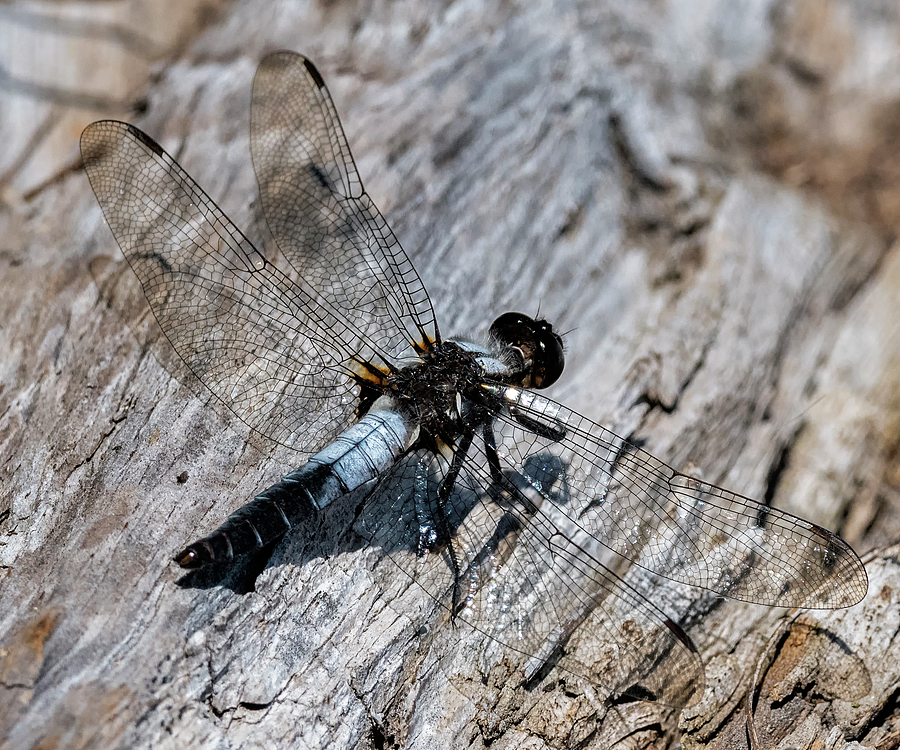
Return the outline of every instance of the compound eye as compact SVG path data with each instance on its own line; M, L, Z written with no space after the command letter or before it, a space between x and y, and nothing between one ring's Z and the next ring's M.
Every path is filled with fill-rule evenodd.
M514 312L507 312L498 317L492 324L489 330L489 335L496 341L507 346L517 347L533 339L533 320L523 314Z
M532 386L539 389L548 387L557 381L564 369L564 353L562 341L559 335L552 331L551 325L544 321L536 321L535 341L536 346L533 358Z
M543 320L536 321L523 313L510 312L502 315L495 320L490 329L490 336L500 344L518 349L524 358L530 365L530 371L522 377L521 384L532 388L545 388L556 382L564 369L564 358L562 340L552 329L551 325Z

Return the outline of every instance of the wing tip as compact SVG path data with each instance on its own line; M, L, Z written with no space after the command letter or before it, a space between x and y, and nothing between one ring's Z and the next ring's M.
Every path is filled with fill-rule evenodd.
M278 73L298 63L302 64L318 89L327 89L324 79L314 64L308 58L301 54L290 50L281 50L267 54L260 63L258 71Z
M822 592L815 601L805 606L816 609L837 609L850 607L859 603L868 594L868 576L865 565L849 543L837 535L815 524L811 524L811 531L823 544L821 554L823 558L822 565L827 571L827 577L831 584L829 593Z
M126 124L115 120L105 119L92 122L83 129L79 141L79 146L83 165L87 166L101 158L109 151L108 141L101 133L126 126Z
M79 143L83 161L87 161L98 158L111 149L113 141L103 136L97 137L96 133L102 133L108 136L115 133L120 135L123 131L128 133L132 138L145 146L158 156L164 156L165 152L159 144L143 131L129 123L111 119L94 121L84 128L81 134Z

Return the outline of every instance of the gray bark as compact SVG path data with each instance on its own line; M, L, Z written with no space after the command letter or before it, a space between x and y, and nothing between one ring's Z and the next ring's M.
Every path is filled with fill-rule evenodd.
M171 152L239 226L253 226L255 187L247 146L249 91L254 67L264 52L285 46L315 60L332 91L367 189L402 242L431 294L444 334L483 334L497 313L539 310L566 334L567 371L549 395L622 434L632 435L664 461L832 528L867 556L869 596L849 611L797 613L727 601L685 586L661 586L659 605L685 626L707 665L704 700L681 712L648 703L604 704L602 690L550 675L537 690L490 680L468 657L472 644L352 532L353 503L325 512L319 526L280 544L248 592L249 573L185 588L170 557L301 460L246 435L181 383L82 173L65 167L77 160L75 128L55 174L29 181L27 153L5 162L0 223L0 739L9 747L665 747L746 747L749 722L761 747L897 747L900 623L900 529L900 249L894 241L900 210L897 128L900 110L900 20L895 4L819 2L597 3L389 4L236 3L156 65L145 114L131 118ZM39 134L10 141L21 151L41 140ZM105 114L89 101L78 116ZM72 114L64 100L47 117Z

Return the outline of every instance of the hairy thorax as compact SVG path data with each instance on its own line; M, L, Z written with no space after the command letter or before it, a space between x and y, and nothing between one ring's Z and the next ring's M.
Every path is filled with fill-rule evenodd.
M437 343L424 355L422 360L399 370L388 377L385 395L391 397L401 410L407 411L418 423L420 432L418 443L422 446L437 449L442 444L450 444L464 429L463 397L483 375L482 368L479 364L474 353L465 350L454 341L442 341Z

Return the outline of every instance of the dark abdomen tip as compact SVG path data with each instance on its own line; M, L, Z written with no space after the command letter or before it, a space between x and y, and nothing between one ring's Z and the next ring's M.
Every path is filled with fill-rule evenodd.
M202 545L198 544L192 544L180 552L174 559L174 560L180 567L191 570L200 568L213 562L213 558L209 550Z

